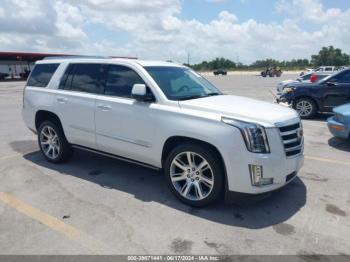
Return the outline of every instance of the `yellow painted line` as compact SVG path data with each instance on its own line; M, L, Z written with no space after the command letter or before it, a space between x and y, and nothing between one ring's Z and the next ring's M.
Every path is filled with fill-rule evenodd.
M23 155L19 154L13 154L11 155L2 156L1 155L0 160L5 160L18 157Z
M0 156L0 160L5 160L14 158L21 157L24 155L31 154L29 153L39 152L37 151L28 151L30 152L21 153L23 154L18 153L2 156Z
M330 159L318 157L312 156L305 156L305 159L313 160L323 162L335 164L344 165L349 165L350 167L350 161L342 161Z
M80 231L74 227L63 222L63 221L43 212L38 209L33 207L18 199L12 195L8 193L0 192L0 201L15 209L21 213L39 222L53 230L63 235L69 239L74 241L83 246L87 248L95 253L99 254L107 252L111 252L111 249L107 247L101 242L96 240L92 237Z

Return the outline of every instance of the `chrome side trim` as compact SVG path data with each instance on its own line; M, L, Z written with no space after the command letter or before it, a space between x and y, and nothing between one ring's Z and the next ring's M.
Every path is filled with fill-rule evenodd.
M70 128L85 132L90 133L94 133L94 130L88 129L74 125L69 125Z
M149 148L151 147L150 143L147 142L142 140L134 140L126 138L108 135L100 133L96 133L96 134L104 137L109 138L116 140L118 140L124 142L131 143L140 146L144 147Z
M119 160L130 163L134 164L148 168L155 170L160 170L161 168L141 162L127 158L115 155L97 150L89 148L83 146L75 145L73 143L72 147L75 148L90 152L95 153L101 155Z

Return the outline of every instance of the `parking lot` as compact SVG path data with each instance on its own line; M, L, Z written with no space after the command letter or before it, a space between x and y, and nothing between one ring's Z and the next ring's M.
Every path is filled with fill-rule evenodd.
M286 187L273 193L267 198L242 198L234 204L221 203L201 209L192 208L179 202L167 189L161 173L141 167L81 151L76 151L74 157L66 164L57 165L48 163L39 152L35 136L25 127L20 114L24 82L0 82L0 254L226 254L350 254L350 143L333 138L326 127L326 115L320 115L314 120L303 121L305 138L305 164L297 178ZM254 75L228 75L230 76L207 77L225 93L250 97L271 102L273 98L269 91L274 89L279 80L296 78L296 75L285 75L280 78L264 78Z

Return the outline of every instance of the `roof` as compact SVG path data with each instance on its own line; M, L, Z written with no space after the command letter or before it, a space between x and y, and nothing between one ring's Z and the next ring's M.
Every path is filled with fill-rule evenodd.
M41 60L47 57L62 57L77 56L72 54L52 53L43 53L23 52L0 52L0 62L1 60L20 61L34 62L40 60ZM112 56L110 57L115 58L136 59L135 57L128 57Z
M96 63L110 63L117 62L115 63L122 62L128 64L135 64L140 65L144 67L151 66L164 66L179 67L183 67L183 65L170 62L159 61L145 60L132 59L124 58L106 58L102 57L98 58L88 57L57 57L57 59L53 57L52 58L43 60L37 61L38 64L51 63L71 62L81 63L85 62Z

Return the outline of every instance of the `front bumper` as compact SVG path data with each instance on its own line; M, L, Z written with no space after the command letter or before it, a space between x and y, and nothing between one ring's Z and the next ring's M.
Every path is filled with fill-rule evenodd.
M250 194L259 194L275 190L284 186L293 180L303 165L304 161L303 150L303 146L299 154L288 157L286 154L283 142L278 128L268 128L266 130L269 142L271 153L267 154L259 154L248 152L244 143L244 142L232 144L232 147L228 142L221 150L226 169L227 179L227 192L231 191ZM252 185L250 165L261 166L263 171L263 178L267 179L272 178L274 182L271 184L258 186Z
M344 124L337 121L336 121L334 117L333 116L327 119L327 125L329 130L333 135L333 136L345 139L348 139L350 135L350 130Z
M259 194L268 192L273 191L282 187L286 185L292 181L297 175L304 163L304 157L302 154L298 156L291 159L287 159L283 160L278 158L273 158L269 159L265 158L257 158L254 160L255 164L263 166L264 174L264 178L273 178L273 183L268 185L257 186L253 186L250 179L245 181L245 185L239 189L235 189L232 191L251 194ZM246 173L249 178L250 174Z
M274 103L287 107L292 108L293 106L292 102L284 97L283 97L279 95L278 94L273 102Z

